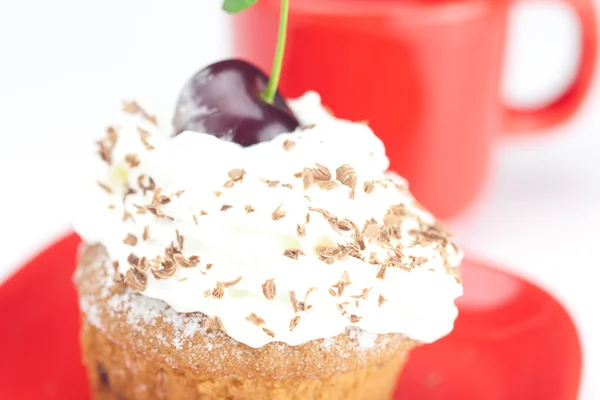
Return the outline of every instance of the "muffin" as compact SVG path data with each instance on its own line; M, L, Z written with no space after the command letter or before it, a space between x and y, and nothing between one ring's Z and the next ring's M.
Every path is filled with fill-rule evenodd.
M83 240L75 277L82 317L81 340L83 355L95 399L236 399L288 400L293 399L390 399L398 376L412 347L437 340L450 332L458 312L453 301L463 293L457 268L463 256L439 222L412 198L405 180L389 172L384 146L367 124L336 119L324 108L317 93L310 92L288 104L301 125L292 132L279 134L270 140L244 147L206 133L185 131L178 134L136 103L127 103L100 140L88 182L81 185L83 196L75 227Z

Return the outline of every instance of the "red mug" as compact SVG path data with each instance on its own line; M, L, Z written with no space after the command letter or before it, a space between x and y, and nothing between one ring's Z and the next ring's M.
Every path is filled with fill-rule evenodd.
M547 128L565 121L579 106L590 85L595 65L597 37L595 15L591 0L563 0L571 5L581 23L582 53L579 72L572 85L554 102L539 109L521 109L508 106L501 102L500 90L508 13L513 0L291 0L288 37L281 87L286 96L296 97L308 90L318 90L324 102L339 117L354 120L366 120L386 145L392 168L407 178L416 197L441 218L453 217L476 198L488 173L494 140L503 132L513 133ZM281 0L259 0L257 4L234 18L234 40L236 56L250 60L268 72L272 62Z

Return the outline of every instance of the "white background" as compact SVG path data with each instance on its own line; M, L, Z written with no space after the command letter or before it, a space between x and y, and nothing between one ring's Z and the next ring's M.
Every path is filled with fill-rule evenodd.
M98 136L98 130L123 97L152 98L158 106L171 107L182 80L202 66L229 54L226 16L219 12L219 0L105 0L101 2L69 0L0 0L0 202L0 280L37 249L69 228L69 196L77 190L78 166L85 155L78 152ZM600 212L600 112L600 85L597 80L591 97L571 123L542 137L505 141L498 146L496 171L486 193L469 213L452 224L460 242L471 253L535 280L562 300L573 314L584 340L586 365L582 399L600 399L600 291L599 286ZM505 94L508 99L518 104L531 104L546 100L567 84L578 59L578 23L562 4L530 3L518 6L512 14Z

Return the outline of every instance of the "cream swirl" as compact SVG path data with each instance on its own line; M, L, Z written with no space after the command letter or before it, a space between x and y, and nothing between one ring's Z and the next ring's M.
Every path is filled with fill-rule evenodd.
M431 214L418 205L407 189L406 181L386 173L389 164L383 144L367 125L333 118L321 105L318 94L310 92L289 104L304 127L294 132L277 136L274 140L245 148L203 133L185 132L172 138L170 127L161 127L135 104L129 104L100 144L101 159L94 164L94 178L88 182L75 225L77 231L88 243L101 242L129 285L145 295L165 301L178 312L205 312L215 328L225 330L232 338L255 348L277 340L294 346L318 338L335 337L351 325L373 333L400 333L422 342L433 342L451 331L457 312L453 301L463 293L455 269L463 257Z

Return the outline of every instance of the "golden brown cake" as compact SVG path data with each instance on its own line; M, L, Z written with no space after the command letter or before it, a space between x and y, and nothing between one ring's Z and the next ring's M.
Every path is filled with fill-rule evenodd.
M418 343L397 334L373 335L353 328L333 338L314 340L299 346L271 343L260 348L253 348L233 340L224 333L205 327L206 316L200 313L178 314L162 301L147 298L130 290L124 283L116 283L104 247L97 245L84 245L81 250L80 264L76 276L76 282L83 310L82 317L81 346L95 398L99 400L124 399L204 399L208 400L227 399L245 400L250 399L280 400L305 399L323 400L338 399L389 399L396 383L396 379L407 358L407 352Z

